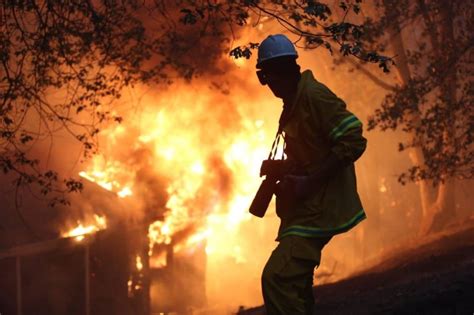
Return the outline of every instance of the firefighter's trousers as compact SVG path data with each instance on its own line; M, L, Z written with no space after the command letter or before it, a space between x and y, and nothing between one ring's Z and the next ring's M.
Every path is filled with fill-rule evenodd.
M290 235L282 239L277 247L272 253L263 271L262 278L262 288L264 301L267 315L308 315L313 314L314 300L312 288L314 268L319 265L321 257L321 250L331 237L323 238L306 238Z

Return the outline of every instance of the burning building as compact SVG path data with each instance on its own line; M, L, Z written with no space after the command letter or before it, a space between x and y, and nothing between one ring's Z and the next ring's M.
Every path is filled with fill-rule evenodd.
M190 252L175 254L176 245L186 233L182 233L170 238L170 243L155 246L152 255L147 233L150 222L135 222L108 213L101 216L94 214L92 222L78 222L76 226L63 233L61 238L18 246L0 251L1 279L1 310L7 314L132 314L168 313L185 314L191 309L205 306L205 263L204 242L198 241ZM110 199L120 208L120 198L111 196L110 192L89 181L84 190L84 197ZM157 299L151 302L150 293L156 291Z
M205 308L209 292L224 292L218 280L208 287L210 278L224 278L232 275L221 273L225 268L240 267L245 260L242 241L238 235L241 222L251 220L247 209L258 183L257 177L259 164L266 154L267 130L262 120L241 117L239 101L217 90L202 94L207 85L192 88L184 83L178 87L142 98L140 113L118 126L112 126L101 133L101 152L90 161L78 167L77 172L84 182L82 194L70 196L71 206L43 212L55 214L51 218L43 217L35 226L47 226L50 231L36 240L27 237L22 241L2 244L1 262L5 274L1 278L1 312L29 314L32 308L48 314L77 313L104 314L106 308L123 311L127 314L135 314L182 312ZM209 115L208 108L219 101L224 104ZM27 210L36 208L34 201L23 207ZM128 111L129 100L119 110ZM188 92L176 95L176 88ZM184 108L180 104L194 104ZM11 239L17 239L19 235L11 235Z

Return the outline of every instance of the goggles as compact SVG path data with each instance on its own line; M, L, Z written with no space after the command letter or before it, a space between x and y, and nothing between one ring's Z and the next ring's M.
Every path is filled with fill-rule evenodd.
M266 85L268 82L268 78L264 71L262 70L258 70L256 73L260 83L262 84L260 85Z
M283 71L282 73L276 72L269 72L262 70L257 70L256 73L260 83L263 85L267 85L271 80L275 81L276 80L281 80L283 77L284 79L285 74Z

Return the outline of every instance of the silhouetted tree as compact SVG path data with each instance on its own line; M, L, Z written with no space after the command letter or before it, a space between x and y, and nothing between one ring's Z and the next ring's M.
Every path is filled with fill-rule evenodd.
M455 217L455 180L472 178L474 174L474 149L473 145L474 113L472 109L474 90L472 81L473 73L473 53L474 37L472 32L473 24L473 4L469 2L436 0L398 1L384 0L376 3L381 18L366 22L372 42L383 48L390 49L396 55L397 71L400 82L387 95L381 106L369 120L369 129L400 129L409 135L409 140L399 144L399 151L409 150L413 166L399 176L399 182L419 181L422 210L421 234L440 230Z

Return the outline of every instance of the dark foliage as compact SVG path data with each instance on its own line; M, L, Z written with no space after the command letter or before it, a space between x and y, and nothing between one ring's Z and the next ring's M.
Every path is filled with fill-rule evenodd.
M317 1L246 1L245 3L249 10L258 16L267 16L277 20L285 29L300 37L297 43L307 49L312 49L320 47L325 47L332 55L333 49L337 49L343 56L351 56L365 62L376 63L385 72L389 72L389 69L393 62L392 58L381 55L375 50L368 50L363 42L367 41L364 35L364 25L358 25L347 22L346 18L350 13L359 14L361 11L361 0L354 1L340 1L338 9L344 12L343 20L337 21L333 17L333 13L328 4ZM234 48L229 54L236 58L242 57L249 58L252 50L257 49L259 46L253 43L247 45ZM302 45L298 42L302 41Z
M381 106L369 120L369 129L379 128L383 130L392 129L400 129L410 135L410 140L399 144L400 151L412 148L422 151L423 165L415 165L399 176L400 182L430 179L436 184L451 177L460 178L472 178L474 174L474 149L473 145L474 117L473 105L474 87L472 80L474 68L473 57L474 35L472 31L474 27L473 6L472 2L435 0L431 1L420 0L416 1L385 1L378 2L382 16L378 22L371 21L367 23L372 32L372 41L382 47L390 44L390 39L382 35L384 30L391 28L392 37L401 33L404 37L403 43L393 44L400 53L394 61L407 66L400 72L404 83L397 87L387 95Z

